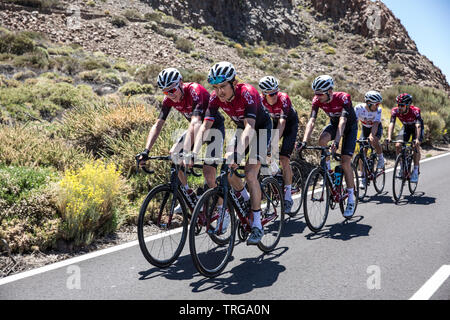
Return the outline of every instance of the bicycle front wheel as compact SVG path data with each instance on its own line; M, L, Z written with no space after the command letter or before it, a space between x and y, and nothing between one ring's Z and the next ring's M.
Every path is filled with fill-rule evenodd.
M159 185L151 190L145 199L141 207L138 219L138 237L140 248L145 258L153 265L160 268L165 268L171 265L179 256L184 246L187 237L188 221L187 209L178 191L174 193L169 185Z
M261 212L262 224L264 231L264 235L260 242L257 245L259 249L266 253L272 251L278 244L283 229L284 219L284 195L276 179L272 177L265 177L261 183Z
M305 219L308 227L311 231L316 232L320 231L324 225L328 216L330 197L329 191L326 180L325 173L319 166L311 171L305 183L303 194L303 203Z
M382 192L383 192L385 185L385 168L377 168L378 164L378 157L374 157L374 187L378 195L379 194Z
M359 153L355 158L353 162L353 164L356 168L356 172L357 178L360 184L359 185L359 200L363 200L367 193L368 185L368 179L367 172L368 170L362 156Z
M397 157L394 168L393 177L393 196L396 204L400 200L403 190L405 183L405 175L406 173L404 172L405 168L401 154L400 153Z
M207 190L203 195L202 195L195 206L191 221L189 235L190 252L196 269L203 275L211 278L220 274L224 269L228 263L230 257L231 257L234 246L236 225L234 211L230 200L228 200L227 209L224 213L218 204L223 200L223 196L217 188Z
M303 203L303 180L302 176L301 167L299 163L294 161L290 162L290 163L293 175L292 178L292 197L293 203L290 216L295 216L300 210Z

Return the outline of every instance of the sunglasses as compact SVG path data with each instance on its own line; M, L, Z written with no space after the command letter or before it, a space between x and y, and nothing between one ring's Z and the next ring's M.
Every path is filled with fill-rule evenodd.
M208 77L208 83L213 84L211 85L219 84L225 81L226 79L226 77L224 76L219 76L215 77Z
M396 104L400 107L405 107L408 105L404 104Z
M313 93L317 96L322 96L326 94L327 93L318 92Z
M274 92L272 93L265 93L265 95L267 95L271 97L275 97L273 96L277 95L278 92Z
M369 107L370 108L374 106L379 106L379 103L374 104L370 103L367 103L367 104Z
M177 86L176 86L173 88L169 90L165 91L163 91L163 94L167 95L170 94L174 94L177 90L179 86L178 84Z

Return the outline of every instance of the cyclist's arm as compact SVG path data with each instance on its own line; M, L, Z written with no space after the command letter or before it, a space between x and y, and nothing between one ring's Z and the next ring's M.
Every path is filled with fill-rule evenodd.
M145 149L151 150L151 149L158 137L160 133L165 122L165 120L163 119L158 119L151 129L148 136Z
M347 121L347 117L345 116L341 116L339 121L338 128L336 134L335 141L336 145L339 145L341 138L346 126Z
M192 116L190 124L187 130L186 136L185 137L183 150L186 152L190 151L191 149L196 136L199 132L199 130L202 124L201 116Z
M315 126L315 122L317 117L318 107L313 106L312 109L311 113L310 118L307 124L302 142L307 142L309 139Z
M281 138L284 132L286 124L286 118L281 118L278 120L278 124L277 128L279 129L279 137Z
M205 119L201 125L198 132L195 137L195 142L193 150L193 153L197 154L199 153L204 139L204 135L207 130L211 129L211 128L213 124L215 122L207 119Z
M245 150L249 144L253 137L256 131L255 130L256 120L252 118L245 118L244 121L244 126L245 124L244 130L241 136L240 143L244 146L243 150Z
M392 140L391 138L395 125L396 117L392 112L391 114L391 118L388 130L388 138L386 138L390 141Z
M380 124L381 123L377 121L376 120L373 124L371 132L373 138L374 137L375 139L378 129L378 128Z

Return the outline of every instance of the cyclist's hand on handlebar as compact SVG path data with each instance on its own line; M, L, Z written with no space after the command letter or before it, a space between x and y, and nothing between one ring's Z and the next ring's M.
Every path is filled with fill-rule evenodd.
M337 142L335 140L331 145L331 153L334 154L337 150L339 146Z
M149 151L150 150L146 149L145 150L137 155L136 154L136 158L138 162L141 167L145 166L145 162L149 159L148 153L149 155Z
M307 144L306 142L300 142L302 143L297 142L295 146L295 148L297 152L301 152L303 149L304 148L308 145Z

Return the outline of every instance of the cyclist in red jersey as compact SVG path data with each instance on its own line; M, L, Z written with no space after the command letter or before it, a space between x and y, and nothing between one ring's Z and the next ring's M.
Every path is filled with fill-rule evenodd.
M285 213L290 214L293 203L291 191L292 179L293 174L290 164L290 157L295 145L299 121L297 113L293 107L289 96L285 93L279 91L279 82L275 77L267 76L260 79L259 86L262 92L261 98L264 106L268 111L273 121L273 128L279 130L279 138L283 137L282 147L279 156L280 162L283 169L283 178L285 186Z
M330 140L335 139L331 147L331 151L335 152L338 148L341 138L343 138L342 155L341 165L345 176L349 196L347 206L344 212L344 217L350 217L354 215L355 206L354 187L355 187L353 171L351 165L352 156L356 145L357 133L358 128L356 115L352 106L351 97L348 93L342 92L333 92L334 82L331 76L323 75L318 77L313 81L312 85L315 95L312 102L312 112L305 131L303 142L296 148L300 149L305 146L314 128L317 115L319 108L324 110L330 118L330 123L322 132L319 139L319 146L326 146ZM329 158L327 164L328 170L331 170Z
M419 166L421 155L421 149L420 145L423 140L424 129L424 125L420 110L421 109L412 105L412 96L406 93L402 93L396 97L397 107L394 107L391 111L391 120L388 131L388 138L386 139L386 143L390 142L395 125L396 118L399 118L403 125L401 132L399 133L400 139L398 139L407 142L411 137L414 144L414 169L411 178L411 182L417 183L419 172ZM396 156L401 152L401 143L396 143Z
M272 124L269 115L263 106L258 92L254 87L248 84L240 83L235 79L236 71L231 63L223 61L214 65L209 71L208 82L213 85L214 90L211 94L208 108L201 128L194 147L194 154L200 150L203 133L210 128L218 115L220 107L234 121L238 129L233 145L227 151L226 157L230 167L236 168L245 155L250 151L250 157L245 166L245 178L249 189L250 197L246 192L242 181L235 174L229 179L231 185L237 194L250 198L252 214L250 216L252 231L247 241L247 245L255 245L259 243L264 234L261 222L261 191L258 179L258 175L262 160L264 161L269 149ZM256 136L256 157L254 157L254 140ZM260 149L259 139L263 141L264 148Z
M208 105L209 97L209 93L204 87L197 83L184 83L180 72L174 68L166 68L158 76L158 86L166 96L163 101L161 110L158 119L151 129L148 136L145 150L141 154L141 159L140 164L144 165L150 151L159 135L166 120L172 108L178 109L190 123L188 128L175 143L170 150L170 155L190 152L193 145L195 136L198 132L202 122ZM196 194L188 187L187 178L183 171L179 171L178 176L183 186L182 191L185 191L190 201L189 206L193 207L197 199ZM216 169L216 165L210 165L204 164L203 171L206 182L210 188L215 187ZM224 118L221 116L217 116L212 127L221 132L220 143L222 147L225 134L224 129ZM209 151L214 158L217 144L212 144L213 140L208 143ZM222 155L222 148L216 152ZM178 159L173 160L178 161Z

